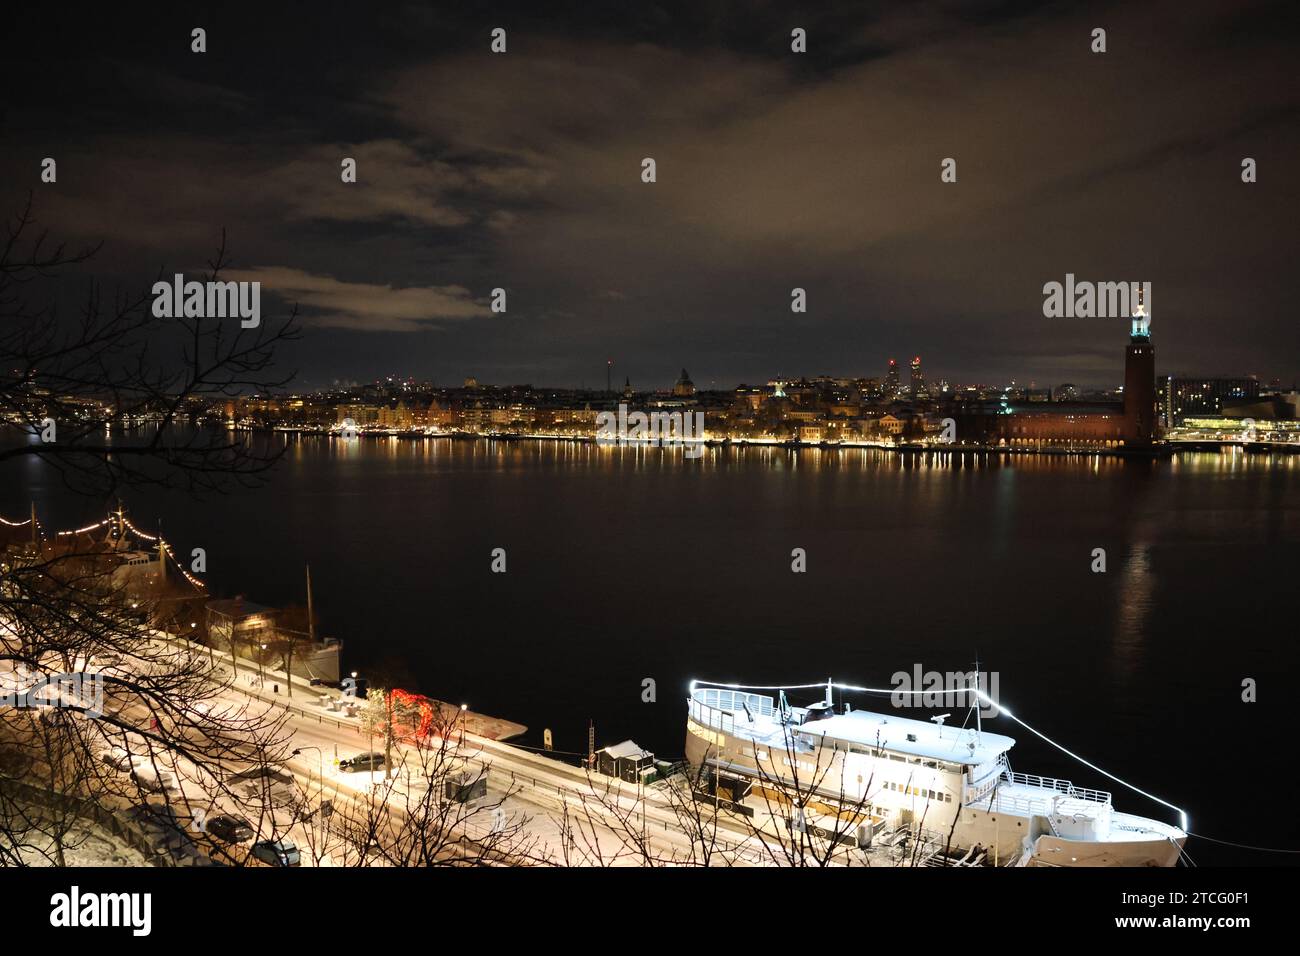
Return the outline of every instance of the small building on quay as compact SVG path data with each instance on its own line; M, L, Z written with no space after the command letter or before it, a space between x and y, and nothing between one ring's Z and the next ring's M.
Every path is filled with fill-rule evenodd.
M653 753L643 749L632 740L626 740L620 743L603 748L595 754L595 769L604 776L615 777L629 783L647 782L655 776L656 770Z

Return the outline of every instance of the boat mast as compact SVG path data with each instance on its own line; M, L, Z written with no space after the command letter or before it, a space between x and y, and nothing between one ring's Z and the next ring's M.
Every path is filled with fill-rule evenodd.
M315 635L313 605L312 587L311 583L310 568L309 563L306 567L306 591L309 641L314 645L315 643Z
M975 675L976 693L972 704L975 708L976 714L977 734L976 736L977 744L980 740L980 736L982 732L982 726L981 711L982 711L980 695L981 685L980 665L977 653L975 664Z

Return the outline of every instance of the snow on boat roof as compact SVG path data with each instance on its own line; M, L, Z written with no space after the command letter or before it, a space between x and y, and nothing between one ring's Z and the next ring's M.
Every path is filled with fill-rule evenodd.
M614 759L653 757L653 755L631 740L626 740L621 743L605 747L602 751Z
M1015 745L1015 740L1009 736L983 731L977 734L975 729L939 725L933 722L879 714L867 711L853 711L822 718L797 726L798 732L826 737L924 758L977 765L992 761Z

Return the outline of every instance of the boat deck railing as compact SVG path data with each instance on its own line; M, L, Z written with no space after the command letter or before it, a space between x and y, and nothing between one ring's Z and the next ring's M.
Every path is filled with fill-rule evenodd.
M1014 772L1008 768L1004 768L1002 776L1008 783L1055 791L1067 798L1109 805L1113 802L1111 792L1079 787L1068 780Z
M718 730L728 734L735 735L735 719L733 714L718 707L709 705L698 699L692 698L688 703L688 712L691 719L702 726Z
M729 712L734 715L743 712L746 704L755 716L772 717L775 713L775 705L773 697L725 688L698 687L693 691L692 703L699 702L708 707Z
M694 690L688 704L688 715L700 724L735 736L737 723L749 724L751 715L753 719L764 718L775 722L777 713L773 699L767 696L722 688L700 687Z
M1109 813L1109 807L1105 804L1062 796L1061 800L1054 800L1046 796L1037 796L999 788L991 798L969 805L992 812L1009 813L1027 816L1042 816L1048 818L1054 833L1059 836L1055 818L1063 819L1083 817L1099 819Z

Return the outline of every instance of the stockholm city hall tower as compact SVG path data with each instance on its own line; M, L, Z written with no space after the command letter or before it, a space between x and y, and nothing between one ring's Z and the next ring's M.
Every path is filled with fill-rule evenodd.
M1126 351L1125 374L1123 401L1124 441L1126 446L1150 446L1155 436L1156 401L1155 386L1154 351L1150 334L1150 316L1144 301L1144 289L1139 285L1137 305L1132 315L1130 343Z

